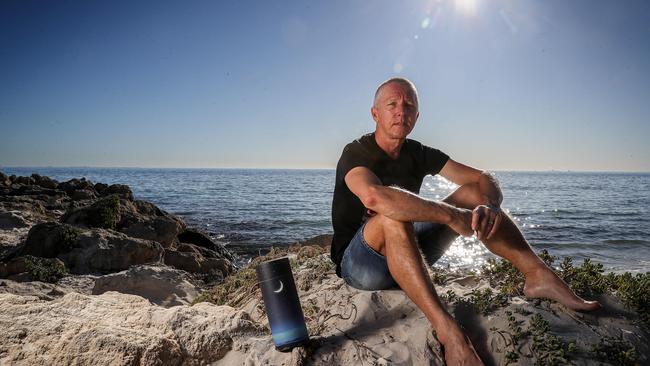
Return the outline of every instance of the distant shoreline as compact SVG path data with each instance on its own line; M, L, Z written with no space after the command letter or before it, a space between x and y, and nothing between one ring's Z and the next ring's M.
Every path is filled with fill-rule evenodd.
M6 166L0 165L0 170L5 169L84 169L99 170L103 169L136 170L160 170L181 171L185 170L190 171L217 171L221 170L228 171L334 171L336 168L314 168L272 167L267 168L265 167L138 167L100 166ZM491 170L487 170L498 173L538 173L577 174L650 174L650 171L609 171L605 170L601 171L597 170Z

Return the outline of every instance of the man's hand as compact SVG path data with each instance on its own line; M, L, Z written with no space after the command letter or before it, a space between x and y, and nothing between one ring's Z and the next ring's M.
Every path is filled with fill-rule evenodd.
M475 208L472 213L471 227L476 233L478 239L481 240L490 239L498 229L502 219L502 214L501 210L498 206L488 205L480 205Z

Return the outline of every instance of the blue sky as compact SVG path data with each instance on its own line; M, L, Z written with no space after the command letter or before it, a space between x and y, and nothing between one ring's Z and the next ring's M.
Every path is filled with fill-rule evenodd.
M369 110L375 88L384 79L397 75L411 78L419 89L421 115L412 137L446 152L454 159L479 168L498 170L600 170L650 171L650 3L644 1L482 0L430 1L235 1L231 2L0 1L0 166L230 167L334 168L344 144L375 128Z

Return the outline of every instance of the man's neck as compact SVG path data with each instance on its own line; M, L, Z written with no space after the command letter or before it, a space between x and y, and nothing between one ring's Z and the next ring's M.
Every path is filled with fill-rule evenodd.
M398 158L403 144L406 139L392 139L382 135L376 131L374 137L377 144L383 151L393 159L397 159Z

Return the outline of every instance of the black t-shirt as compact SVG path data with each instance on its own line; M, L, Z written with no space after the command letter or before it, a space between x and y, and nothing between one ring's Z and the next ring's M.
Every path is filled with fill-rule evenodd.
M398 186L418 195L424 177L429 174L434 175L440 171L449 158L446 154L436 149L423 145L415 140L407 139L401 147L399 158L394 160L379 147L375 139L375 133L365 135L346 145L337 165L335 186L332 207L332 218L334 234L331 246L331 257L336 266L336 274L340 277L340 265L343 254L349 243L363 223L367 210L357 196L349 190L344 179L346 174L355 167L362 166L372 171L381 181L384 186Z

